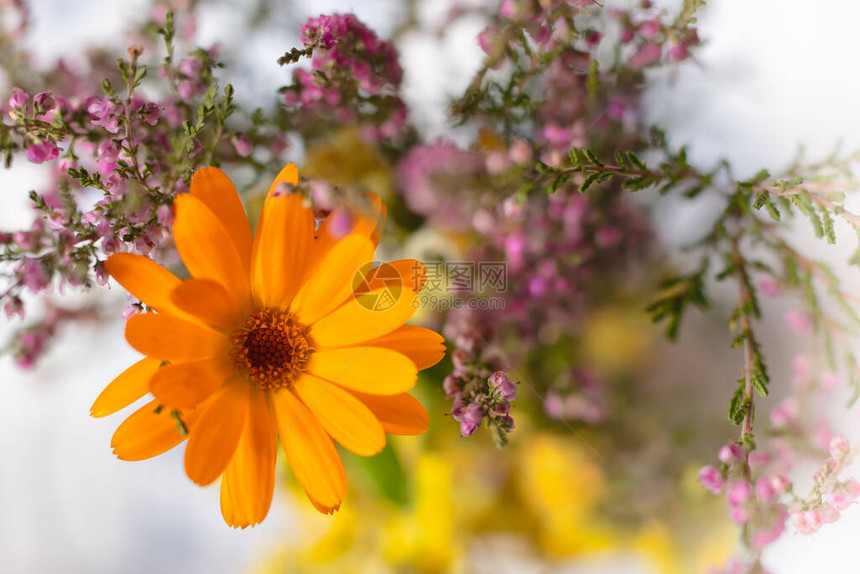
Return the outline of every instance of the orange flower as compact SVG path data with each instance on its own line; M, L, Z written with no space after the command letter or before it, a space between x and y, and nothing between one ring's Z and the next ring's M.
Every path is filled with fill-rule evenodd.
M317 510L328 514L339 508L346 493L346 474L333 441L358 455L371 456L383 449L387 433L407 435L424 433L430 417L419 402L406 393L414 386L418 371L436 363L444 356L443 337L430 330L404 324L414 312L413 304L423 282L424 268L417 260L402 260L385 265L399 277L392 286L391 274L355 273L369 268L386 213L375 195L371 215L354 216L345 210L323 222L315 232L314 216L301 195L288 193L298 181L298 170L291 164L284 168L271 186L254 238L237 191L225 174L217 168L204 168L194 173L189 194L178 196L173 234L178 251L192 277L183 281L145 257L126 253L112 255L105 264L111 276L154 311L132 317L126 324L126 337L131 346L146 355L109 384L92 406L92 416L107 416L150 393L155 397L122 423L111 440L114 453L122 460L141 460L161 454L187 439L184 468L191 481L204 486L221 477L221 509L226 523L237 528L260 523L268 513L273 493L278 439L296 477ZM351 217L352 229L339 238L332 228ZM365 279L354 289L355 276Z

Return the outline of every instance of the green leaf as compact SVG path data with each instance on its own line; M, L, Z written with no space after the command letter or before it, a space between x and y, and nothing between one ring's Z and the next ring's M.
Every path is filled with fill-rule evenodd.
M368 474L371 480L381 496L402 507L408 504L410 498L407 479L395 448L389 441L380 453L371 457L358 457Z
M591 149L586 147L581 150L583 154L588 161L590 163L595 166L599 167L603 167L604 164L600 162L595 153Z
M749 405L748 401L744 398L744 389L743 380L741 380L736 390L731 399L729 408L728 417L731 422L736 425L740 425L743 421L745 415Z
M632 164L641 170L645 170L648 168L645 164L635 153L631 151L627 151L626 155L631 164Z
M578 188L579 194L585 193L588 189L590 187L601 178L602 174L598 172L594 172L589 175Z

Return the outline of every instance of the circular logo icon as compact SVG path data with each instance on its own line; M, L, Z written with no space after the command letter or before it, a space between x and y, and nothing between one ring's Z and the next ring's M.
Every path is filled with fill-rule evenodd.
M406 279L392 263L373 261L364 265L355 272L353 279L353 296L361 306L371 311L385 311L392 308L401 298L405 289Z

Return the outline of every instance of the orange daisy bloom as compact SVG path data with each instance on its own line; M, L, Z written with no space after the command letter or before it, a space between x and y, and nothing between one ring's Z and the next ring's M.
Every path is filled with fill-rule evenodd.
M352 229L344 236L335 236L331 217L315 229L314 217L301 195L288 192L298 181L298 171L291 163L281 171L269 191L254 237L235 186L219 168L197 170L188 193L175 198L176 217L173 232L177 250L192 277L183 281L144 256L125 253L112 255L105 264L109 274L153 311L131 317L125 326L128 343L147 356L119 375L97 398L90 413L97 417L109 415L151 393L155 398L126 418L112 438L113 452L122 460L142 460L161 454L188 439L184 457L187 476L201 486L221 478L221 505L224 521L236 528L260 523L268 513L273 494L278 439L295 476L316 508L327 514L339 508L346 494L347 479L335 443L361 456L375 455L384 447L387 433L407 435L424 433L430 420L424 407L406 392L414 386L418 371L436 363L444 356L443 337L428 329L404 325L414 312L415 297L423 284L424 267L413 259L385 264L396 273L372 273L354 290L356 272L370 267L386 212L374 195L372 214L356 215L343 211L337 217L351 217Z

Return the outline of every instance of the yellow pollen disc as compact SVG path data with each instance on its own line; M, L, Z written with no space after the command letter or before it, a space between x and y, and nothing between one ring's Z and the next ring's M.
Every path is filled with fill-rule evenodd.
M231 339L233 346L231 358L235 368L246 376L248 380L264 391L288 388L295 382L313 351L307 336L307 330L298 323L293 315L278 310L264 309L253 314L245 321L245 325L232 334Z

